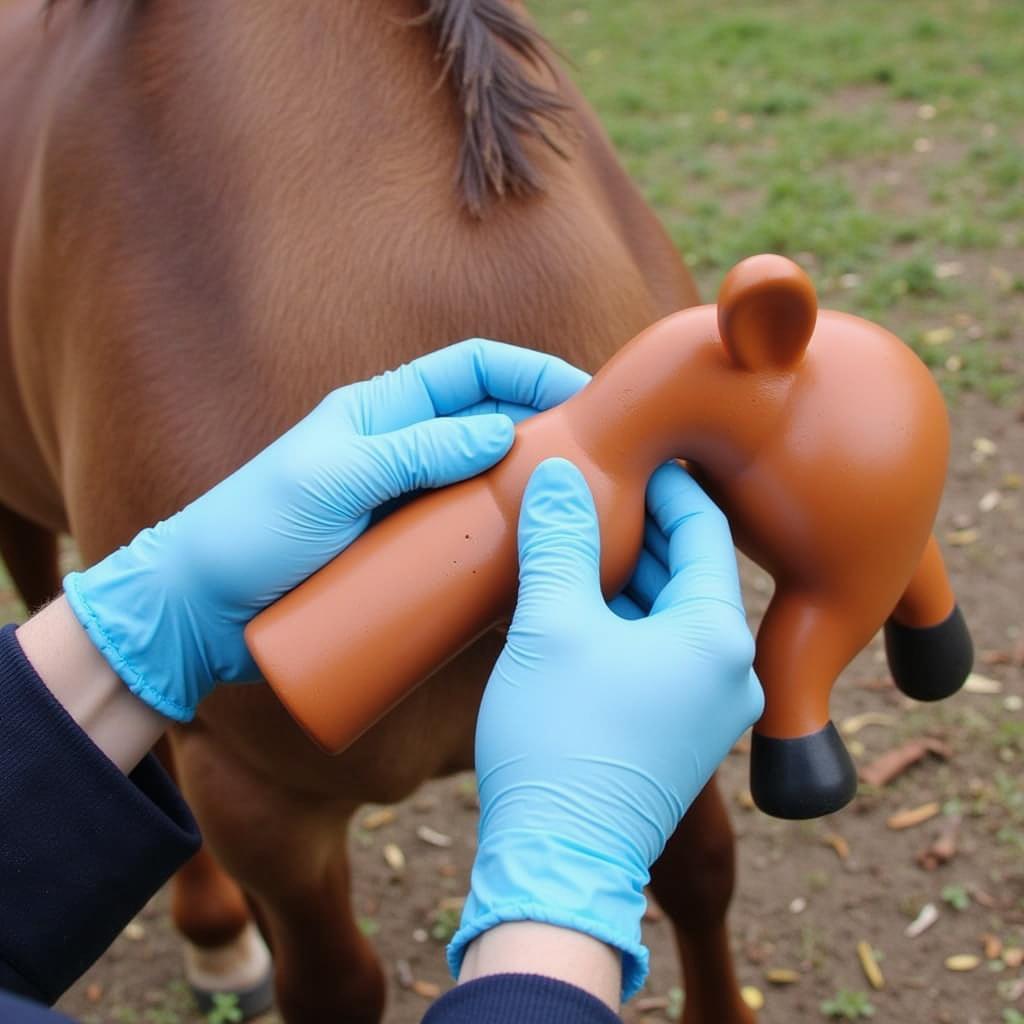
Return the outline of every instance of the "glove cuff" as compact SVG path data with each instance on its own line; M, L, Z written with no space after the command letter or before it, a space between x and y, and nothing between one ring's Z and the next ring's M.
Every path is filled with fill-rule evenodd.
M182 634L188 629L168 607L156 567L138 564L125 547L86 571L69 573L63 580L64 593L70 607L94 645L129 690L163 716L181 722L190 721L203 694L197 680L200 674L181 665L181 656L169 657L167 639L163 635L170 626L173 633Z
M482 933L504 922L533 921L579 931L622 951L622 1000L630 999L646 980L650 954L641 941L641 921L646 905L644 888L649 879L646 870L640 872L586 851L577 844L546 834L524 830L513 834L505 833L482 840L474 863L470 893L464 908L460 927L446 951L451 974L457 979L467 946Z

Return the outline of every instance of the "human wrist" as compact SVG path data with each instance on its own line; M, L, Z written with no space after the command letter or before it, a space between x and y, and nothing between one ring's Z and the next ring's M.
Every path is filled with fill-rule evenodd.
M169 721L131 693L91 641L65 599L61 596L17 629L16 637L28 661L54 697L89 738L124 773L131 772L169 725Z
M582 932L532 921L502 923L479 935L467 948L458 979L459 985L488 976L511 974L538 975L571 984L595 996L616 1012L619 1008L622 973L622 960L620 951Z
M483 935L503 925L522 921L577 932L615 951L620 961L619 981L623 1000L630 998L646 979L649 955L641 940L641 921L646 905L644 889L649 877L646 866L634 858L620 860L586 848L585 843L538 830L519 829L483 836L476 855L469 894L463 910L461 925L448 948L448 961L453 975L460 978L466 953Z
M180 722L191 721L199 702L212 690L216 676L205 655L200 630L210 617L207 611L190 607L189 559L175 556L172 521L165 521L140 532L131 542L84 571L68 573L63 582L66 602L91 642L129 691L163 717Z

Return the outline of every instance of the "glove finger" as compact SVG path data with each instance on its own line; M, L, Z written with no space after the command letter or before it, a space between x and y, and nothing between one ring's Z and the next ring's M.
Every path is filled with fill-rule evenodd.
M670 578L667 568L648 550L644 548L640 555L634 572L624 591L633 602L642 609L644 616L649 612Z
M648 490L648 503L655 522L668 539L668 568L671 577L655 602L652 614L679 608L694 600L721 601L743 611L736 559L728 523L723 514L687 472L674 463L662 466L653 475Z
M568 598L597 598L602 602L599 572L600 545L599 528L593 499L584 477L573 464L563 459L550 459L541 463L533 473L525 489L519 521L518 540L520 564L520 584L517 619L525 607L535 611L537 604L561 612Z
M645 618L647 613L644 607L638 604L624 591L613 598L608 604L610 610L620 618L629 621L633 621Z
M508 416L513 422L518 423L536 414L538 410L534 407L496 399L490 398L451 413L452 417L460 417L490 413L498 413Z
M558 358L535 350L483 339L470 339L429 354L366 384L375 386L375 397L379 410L367 410L374 420L368 432L378 432L374 424L391 411L407 407L415 411L416 419L422 419L425 402L436 416L449 415L489 398L539 410L547 409L564 401L589 381L589 375Z
M515 439L512 422L504 415L482 415L478 417L433 419L390 433L360 438L359 443L351 445L354 463L345 467L345 485L357 513L369 512L385 502L420 489L440 487L469 478L491 467L507 453Z

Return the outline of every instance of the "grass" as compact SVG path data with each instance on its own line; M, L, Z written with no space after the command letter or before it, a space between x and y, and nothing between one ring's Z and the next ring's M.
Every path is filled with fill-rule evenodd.
M951 0L898 4L866 0L845 11L817 0L718 5L650 0L586 3L576 0L550 0L536 9L540 25L575 64L577 79L605 123L629 170L657 211L710 297L730 264L756 251L779 251L796 258L812 273L825 304L859 313L900 331L927 359L950 396L974 390L999 403L1017 394L1024 370L1015 340L1024 330L1024 79L1018 70L1024 8L1016 4ZM947 325L955 327L949 341L924 354L919 334Z

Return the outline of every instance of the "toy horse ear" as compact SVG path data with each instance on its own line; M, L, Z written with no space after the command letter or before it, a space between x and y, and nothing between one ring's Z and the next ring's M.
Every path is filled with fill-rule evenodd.
M779 255L763 254L745 259L730 270L721 287L718 300L718 324L722 342L733 361L741 368L754 371L791 369L798 364L813 333L817 314L817 302L814 287L806 273L793 262Z

